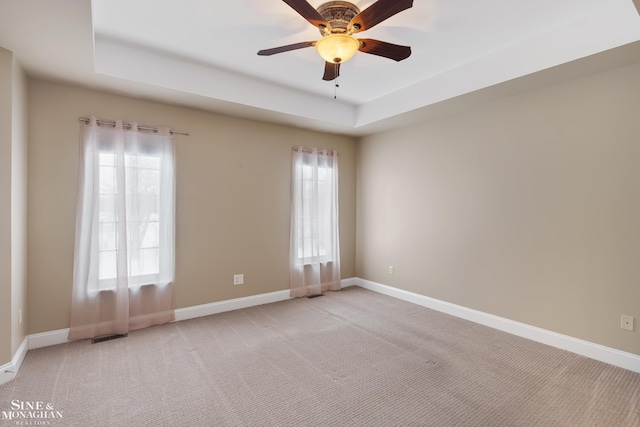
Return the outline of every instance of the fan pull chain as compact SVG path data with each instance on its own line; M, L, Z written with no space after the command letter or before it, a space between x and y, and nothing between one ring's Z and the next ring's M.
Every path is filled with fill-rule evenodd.
M334 99L337 99L337 89L340 87L338 78L336 78L335 83L336 81L334 88Z

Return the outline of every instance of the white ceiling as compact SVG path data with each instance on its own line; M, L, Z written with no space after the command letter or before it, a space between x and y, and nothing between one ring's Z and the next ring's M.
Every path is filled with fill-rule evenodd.
M415 0L413 7L358 35L412 47L412 55L402 63L359 52L341 67L340 88L321 80L324 64L313 47L266 57L256 55L257 50L320 38L319 31L281 0L61 0L0 0L0 46L12 51L31 76L65 82L241 116L354 135L383 130L419 117L416 112L477 91L640 40L640 18L632 0ZM374 0L353 0L362 11ZM314 8L325 0L309 0Z

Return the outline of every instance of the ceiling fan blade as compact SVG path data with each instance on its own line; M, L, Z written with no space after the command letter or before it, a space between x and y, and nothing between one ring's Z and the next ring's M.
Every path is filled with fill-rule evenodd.
M358 39L360 46L359 51L366 53L384 57L397 61L403 60L407 58L411 55L411 48L408 46L403 46L377 40L373 39Z
M366 30L374 26L400 12L406 9L411 8L413 4L413 0L378 0L378 1L354 17L348 25L348 29L354 33Z
M284 46L261 50L257 52L258 55L263 56L268 56L284 52L315 46L316 42L314 41L307 42L302 42Z
M328 81L335 80L338 76L339 78L340 63L336 64L328 62L326 62L325 65L325 69L323 77L323 80Z
M330 33L331 29L330 25L322 16L318 11L305 0L282 0L292 8L299 14L309 22L316 27L320 28L325 27Z

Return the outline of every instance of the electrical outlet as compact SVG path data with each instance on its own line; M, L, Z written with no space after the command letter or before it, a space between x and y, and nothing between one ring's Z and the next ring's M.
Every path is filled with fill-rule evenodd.
M620 327L625 330L632 331L634 330L634 317L629 315L621 315L621 323Z
M23 321L23 312L21 308L19 311L18 309L19 325L22 325Z
M395 274L394 273L394 266L389 266L388 269L388 273L391 275Z
M238 274L234 275L234 280L233 284L236 285L240 285L244 283L244 274Z

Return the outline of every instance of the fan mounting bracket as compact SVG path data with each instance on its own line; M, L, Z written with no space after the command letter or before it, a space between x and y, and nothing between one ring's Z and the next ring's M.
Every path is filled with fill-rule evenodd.
M354 17L360 13L359 7L347 1L329 1L321 5L316 9L321 16L330 24L333 34L347 33L349 24ZM323 30L321 27L320 32L324 36Z

